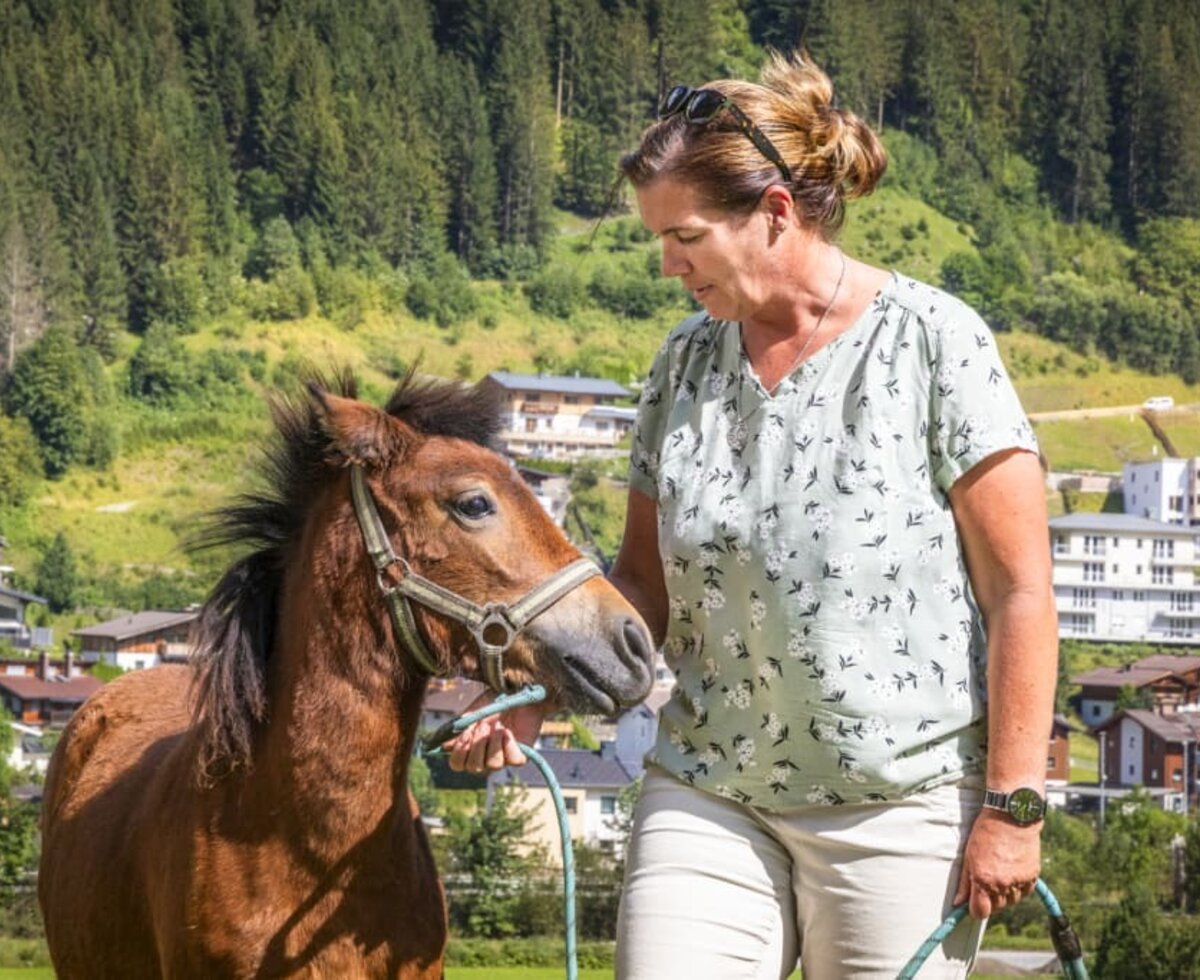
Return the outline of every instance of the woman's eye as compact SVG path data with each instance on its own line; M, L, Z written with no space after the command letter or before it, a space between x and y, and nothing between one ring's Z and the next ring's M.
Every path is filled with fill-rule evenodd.
M461 516L467 519L476 520L490 515L493 511L493 506L489 497L481 493L477 493L458 498L454 503L455 511Z

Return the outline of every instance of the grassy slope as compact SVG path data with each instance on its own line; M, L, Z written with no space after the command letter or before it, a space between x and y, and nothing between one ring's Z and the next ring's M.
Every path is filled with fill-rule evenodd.
M1 515L10 546L8 558L21 572L30 570L41 547L57 529L65 529L86 568L107 574L188 573L195 565L180 549L180 540L198 526L198 517L248 482L254 451L269 427L260 387L253 394L220 411L158 412L122 402L117 409L126 449L108 474L78 469L59 482L45 484L33 503L18 513ZM596 309L581 310L565 321L533 313L520 286L488 281L476 285L480 308L469 320L446 329L402 313L371 312L350 331L320 317L281 323L249 322L231 315L208 324L183 341L196 353L216 346L264 353L269 372L279 364L303 359L325 368L340 364L356 370L364 397L382 401L400 371L420 358L423 369L434 374L478 378L497 368L531 372L538 356L561 364L592 350L623 380L631 381L644 371L666 332L691 308L681 289L678 303L646 320L623 319ZM1177 378L1155 378L1075 354L1037 336L1016 332L999 335L1001 350L1030 412L1094 405L1139 403L1152 394L1173 394L1178 403L1200 402L1200 386L1187 387ZM841 240L849 253L935 282L940 262L950 253L972 248L963 228L895 188L883 188L873 197L851 206ZM1053 468L1119 469L1122 459L1149 457L1152 443L1144 422L1124 418L1039 424L1038 433ZM592 250L585 248L591 224L565 215L552 261L570 266L586 282L600 266L635 267L654 262L655 243L630 243L624 251L610 250L623 223L626 240L637 219L627 216L606 221ZM1200 429L1193 414L1175 413L1163 421L1184 451L1200 452ZM135 338L123 338L123 353L111 370L115 386L121 386ZM55 625L68 628L82 623L73 616Z

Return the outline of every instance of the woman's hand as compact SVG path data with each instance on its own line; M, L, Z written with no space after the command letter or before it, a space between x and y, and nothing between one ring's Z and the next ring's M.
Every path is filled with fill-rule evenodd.
M527 760L518 743L531 744L536 740L544 717L554 709L543 702L514 708L476 722L453 739L442 744L449 755L451 770L479 773L496 771L507 766L522 766ZM495 695L487 691L472 702L466 713L478 710L492 701Z
M953 901L956 906L966 900L971 917L984 920L1001 909L1016 904L1033 892L1041 865L1040 838L1041 824L1025 827L1018 826L999 811L983 809L973 825L965 850L959 885Z

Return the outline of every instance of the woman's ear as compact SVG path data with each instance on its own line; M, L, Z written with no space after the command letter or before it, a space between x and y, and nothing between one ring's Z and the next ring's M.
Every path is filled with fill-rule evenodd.
M772 231L777 234L789 228L793 223L795 215L795 203L790 193L783 184L773 184L764 191L760 206L765 209Z

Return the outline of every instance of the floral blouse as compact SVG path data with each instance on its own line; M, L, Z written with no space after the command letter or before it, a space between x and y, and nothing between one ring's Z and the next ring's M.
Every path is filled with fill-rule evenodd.
M655 359L641 396L630 469L631 486L657 502L660 553L670 604L664 654L677 679L672 697L662 710L652 761L700 789L767 809L893 799L981 770L986 752L986 644L981 616L970 589L947 492L958 477L988 455L1011 447L1036 452L1036 441L986 325L969 307L938 289L894 275L859 319L782 381L773 396L764 391L743 353L738 325L698 313L674 330Z

